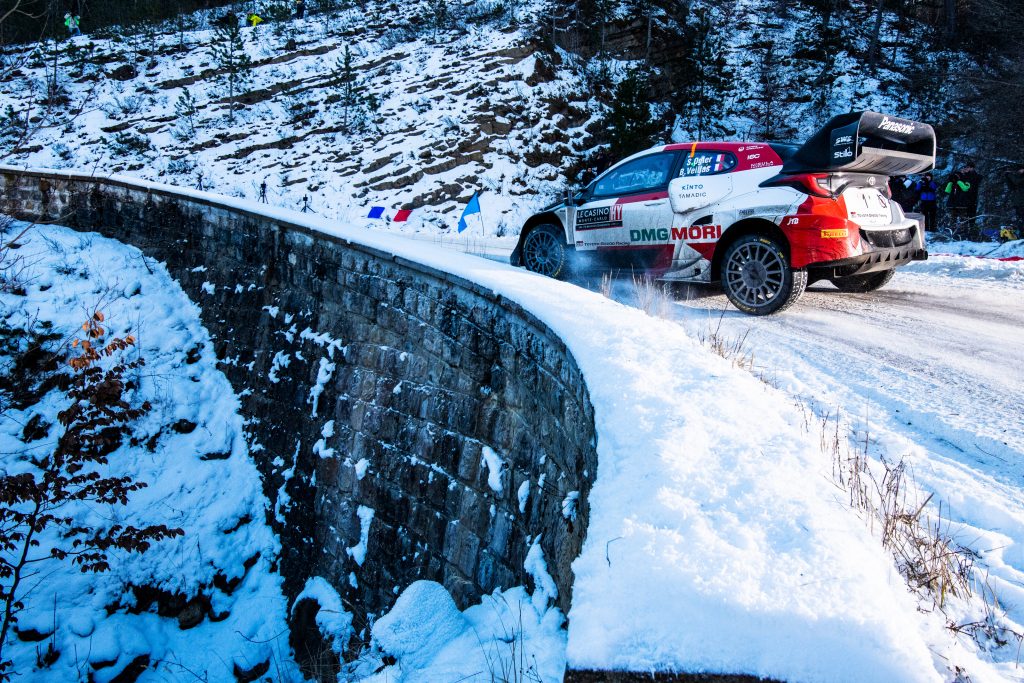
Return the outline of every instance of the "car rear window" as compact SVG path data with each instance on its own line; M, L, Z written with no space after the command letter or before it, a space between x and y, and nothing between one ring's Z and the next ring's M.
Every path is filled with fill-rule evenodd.
M729 172L737 165L737 159L732 153L720 151L701 151L686 156L680 169L679 177L711 175Z
M624 164L608 173L595 184L593 195L598 196L620 196L648 190L663 189L667 184L675 157L674 153L659 153L645 156Z

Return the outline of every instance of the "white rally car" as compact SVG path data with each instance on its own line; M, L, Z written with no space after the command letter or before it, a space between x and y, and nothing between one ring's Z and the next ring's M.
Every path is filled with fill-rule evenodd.
M907 216L888 194L888 176L923 172L934 167L936 142L930 125L872 112L838 115L800 147L773 143L703 142L659 146L631 156L608 169L574 197L546 208L525 222L511 263L553 277L564 277L586 251L598 256L603 267L641 268L666 281L719 282L737 309L756 315L772 314L793 304L809 283L826 278L842 291L867 292L885 285L899 264L927 258L921 221Z

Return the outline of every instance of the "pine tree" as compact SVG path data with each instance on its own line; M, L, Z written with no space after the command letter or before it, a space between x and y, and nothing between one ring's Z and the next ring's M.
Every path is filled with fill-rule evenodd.
M237 104L236 99L241 90L246 70L251 66L252 61L246 52L241 30L237 22L229 21L221 24L216 27L213 41L210 47L210 54L220 71L219 78L227 86L229 103L229 122L234 123Z
M652 115L649 99L649 78L646 71L639 69L633 69L616 85L611 109L605 118L605 129L609 138L610 147L609 151L612 158L619 158L636 152L650 146L653 138L660 128L658 122L652 120Z
M176 100L174 110L177 123L173 135L178 140L182 142L193 140L197 132L195 123L198 112L196 103L189 90L185 88Z
M360 79L352 63L352 57L350 49L346 44L343 56L336 61L336 69L334 83L338 91L338 102L342 110L341 127L347 132L361 129L365 127L369 111L377 109L377 100L367 89Z
M752 103L749 114L755 122L756 128L752 132L755 136L768 141L778 140L793 134L793 127L786 124L789 107L788 90L780 52L773 37L755 33L750 48L754 57L755 92L749 99Z
M691 81L684 89L685 117L690 131L698 141L722 135L726 130L723 121L727 113L727 102L733 88L731 71L728 66L727 53L724 40L706 9L695 11L692 27L689 56Z

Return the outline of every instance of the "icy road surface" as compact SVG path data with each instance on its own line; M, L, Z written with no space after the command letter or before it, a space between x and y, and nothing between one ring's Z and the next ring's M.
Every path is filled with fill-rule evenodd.
M744 337L743 350L753 354L755 369L773 384L808 399L833 403L848 412L866 415L870 422L886 420L922 443L1016 488L1024 484L1024 263L955 255L934 255L930 261L904 266L882 290L865 294L841 293L825 280L809 287L795 307L780 315L756 318L738 312L717 286L676 286L667 315L683 324L692 337L706 338L714 334L731 342ZM637 291L630 274L615 273L610 296L624 304L637 305ZM459 250L506 262L510 249L494 240L494 244L468 243ZM601 290L600 274L590 273L573 281L595 291ZM999 250L1012 255L1024 247Z
M824 281L809 289L796 307L784 315L755 319L728 308L725 296L711 289L689 291L699 297L673 305L673 313L694 336L721 326L720 334L735 338L747 333L746 346L754 355L754 364L785 388L820 399L832 396L849 412L869 411L871 420L889 421L931 448L1015 487L1024 483L1024 325L1024 282L1012 284L901 271L886 288L870 294L843 294Z

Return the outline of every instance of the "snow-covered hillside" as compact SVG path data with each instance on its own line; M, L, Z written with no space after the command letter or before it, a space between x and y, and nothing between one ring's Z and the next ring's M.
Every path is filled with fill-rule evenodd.
M495 4L479 0L449 6L445 27L433 28L429 2L374 5L372 21L358 8L242 28L237 50L251 62L234 74L218 51L225 48L225 38L214 26L224 10L204 12L123 38L110 31L8 52L7 59L19 68L0 72L0 111L7 111L0 134L0 152L16 148L4 162L43 167L116 172L241 197L258 198L265 182L267 203L289 208L303 207L344 224L426 233L454 232L460 212L474 192L480 192L483 221L478 231L491 235L516 234L525 218L579 179L576 171L600 137L608 102L615 81L644 60L588 59L561 49L540 49L547 8L540 2ZM767 134L800 141L832 114L868 107L913 116L927 114L896 83L909 58L907 50L896 52L899 62L869 71L850 47L828 55L827 63L789 52L816 29L817 14L796 4L786 10L785 20L768 16L776 2L739 0L727 11L712 2L709 17L725 40L720 47L729 79L715 132L731 139L762 139ZM663 142L695 139L689 109L669 113L661 93L652 102L653 112L675 126L659 135ZM777 59L780 82L767 103L762 76ZM622 53L635 37L636 29L617 38ZM400 209L412 210L408 222L389 222ZM759 112L768 106L776 121L767 127ZM366 219L374 206L385 208L382 219ZM857 4L846 21L869 11ZM662 30L687 35L668 20ZM28 118L31 137L18 137Z
M244 70L233 117L226 72L211 52L219 36L209 25L213 12L192 17L199 30L187 32L154 31L149 42L83 35L58 45L57 84L70 102L52 112L59 123L40 129L6 163L115 172L256 199L264 182L268 203L298 209L306 196L313 212L346 223L364 223L371 206L382 206L390 218L398 208L413 209L407 230L454 230L460 211L476 190L482 193L486 229L491 233L518 230L522 218L562 187L561 164L586 148L588 126L594 126L595 104L580 101L570 75L538 60L527 31L513 27L529 21L531 9L506 9L483 2L465 6L459 19L468 30L445 32L408 29L410 19L425 8L418 3L386 6L369 24L359 9L242 29L240 38L253 65ZM17 116L37 114L52 71L51 56L41 47L0 88L0 111L10 106ZM347 76L356 78L351 91L344 90ZM351 58L351 72L344 69L346 49Z

